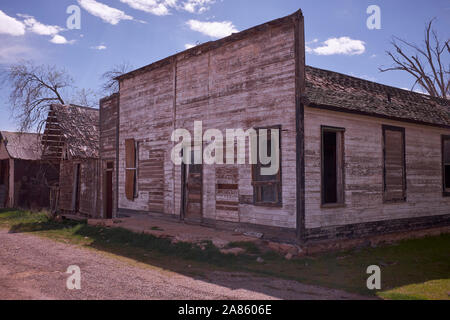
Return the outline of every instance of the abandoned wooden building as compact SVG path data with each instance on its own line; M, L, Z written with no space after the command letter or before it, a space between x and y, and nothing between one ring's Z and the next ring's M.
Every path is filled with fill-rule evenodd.
M52 163L59 168L59 175L55 189L54 199L56 208L60 213L71 214L87 217L96 217L99 211L98 207L99 173L99 155L98 151L99 137L99 109L70 105L52 104L49 109L42 140L43 147L43 159Z
M300 242L354 238L403 230L413 230L450 224L450 111L448 101L383 85L333 72L306 66L303 15L299 12L232 35L223 39L202 44L118 77L121 92L100 101L100 157L102 161L102 189L104 209L100 214L103 218L136 214L178 219L219 227L262 232L266 237ZM183 128L201 139L206 130L248 129L279 128L280 168L276 174L262 177L262 163L190 164L176 165L172 160L172 151L177 142L171 139L173 130ZM202 121L202 132L194 132L194 121ZM245 147L248 155L248 142Z
M0 131L0 208L17 208L15 207L38 209L47 207L49 204L49 186L46 178L51 172L51 168L45 163L41 161L41 156L40 135L31 133L25 133Z

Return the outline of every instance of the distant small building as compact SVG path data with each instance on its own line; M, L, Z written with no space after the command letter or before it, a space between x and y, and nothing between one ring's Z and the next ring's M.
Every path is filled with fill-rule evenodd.
M98 109L69 105L52 104L50 107L42 140L43 148L43 159L53 163L59 167L59 178L55 188L57 194L55 209L61 213L72 214L87 217L93 217L97 216L99 209L98 185L99 181L99 157L98 153L99 135L99 113Z
M41 161L41 154L40 141L41 137L37 134L0 131L0 208L8 207L39 208L47 207L49 204L49 187L47 179L49 173L53 172L52 167Z

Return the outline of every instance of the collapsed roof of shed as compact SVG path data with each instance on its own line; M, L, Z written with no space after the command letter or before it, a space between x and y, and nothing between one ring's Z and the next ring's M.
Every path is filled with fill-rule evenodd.
M94 158L98 158L99 130L99 109L70 105L52 104L50 107L43 136L44 152L44 158L57 160L62 158L65 154L70 158L75 159Z

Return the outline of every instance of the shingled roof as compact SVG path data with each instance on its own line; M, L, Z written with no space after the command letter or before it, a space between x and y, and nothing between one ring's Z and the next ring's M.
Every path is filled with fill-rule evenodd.
M97 109L72 105L68 105L52 104L50 108L44 133L43 142L46 147L44 154L45 158L61 159L64 150L71 158L79 159L92 158L98 158L99 154L98 150L99 138L99 110Z
M306 69L306 91L305 104L311 107L315 107L338 111L350 112L404 121L438 126L450 128L450 109L449 100L431 97L426 95L388 86L339 73L307 66Z
M4 131L0 131L0 141L5 144L6 149L10 157L15 159L28 160L37 160L41 159L40 135L33 133L12 132Z

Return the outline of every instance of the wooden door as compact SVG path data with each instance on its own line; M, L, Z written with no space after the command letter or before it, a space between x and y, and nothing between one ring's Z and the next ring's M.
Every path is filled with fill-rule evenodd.
M202 202L203 180L203 176L202 174L203 168L202 164L189 164L185 166L184 174L186 175L184 180L185 184L184 188L185 192L185 203L184 218L188 220L201 220L202 216ZM191 163L193 162L193 153L191 159Z

